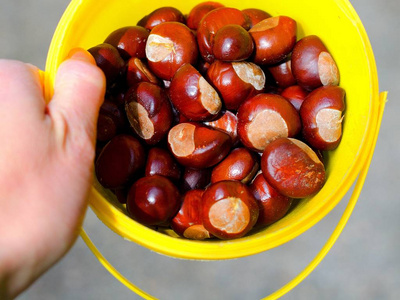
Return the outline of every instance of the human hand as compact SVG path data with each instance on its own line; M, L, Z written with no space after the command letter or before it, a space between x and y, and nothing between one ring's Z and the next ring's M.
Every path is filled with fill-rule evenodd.
M0 299L13 298L22 291L63 256L72 246L78 235L87 205L87 199L92 180L92 171L95 149L96 122L100 105L104 99L105 83L104 75L95 65L94 59L84 50L72 51L69 58L60 65L55 81L53 97L49 103L45 102L39 68L18 61L0 60L0 229Z

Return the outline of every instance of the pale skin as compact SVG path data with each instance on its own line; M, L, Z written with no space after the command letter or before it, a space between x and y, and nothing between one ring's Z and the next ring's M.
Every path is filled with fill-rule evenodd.
M93 58L83 49L75 49L59 67L54 86L54 96L47 104L43 96L43 82L38 69L31 65L16 61L0 60L0 299L13 299L58 261L71 247L78 236L85 212L92 179L97 115L104 98L105 80L103 73L95 65Z

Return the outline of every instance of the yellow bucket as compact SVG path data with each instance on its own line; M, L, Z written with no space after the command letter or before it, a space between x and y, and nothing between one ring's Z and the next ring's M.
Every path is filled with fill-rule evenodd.
M124 238L135 242L157 252L179 258L212 260L236 258L254 254L282 245L303 233L329 213L340 201L359 176L353 197L336 231L314 262L314 266L309 266L305 273L310 272L331 247L350 215L363 184L371 158L379 129L387 93L379 93L377 71L371 46L363 26L351 4L346 0L309 0L305 1L291 0L255 0L247 3L241 0L222 1L224 5L242 9L252 7L261 8L273 15L287 15L298 21L298 38L313 34L320 36L338 64L341 76L340 86L346 90L346 107L342 141L337 149L328 153L327 180L322 190L314 197L301 200L289 214L276 223L262 230L239 239L226 241L195 241L179 238L169 232L157 232L136 222L129 217L124 207L108 192L98 184L94 185L90 199L90 206L101 221ZM53 93L53 85L57 68L73 47L80 47L87 49L103 42L107 35L117 28L135 24L141 17L155 9L166 5L165 1L123 0L73 0L68 7L58 25L49 50L46 67L45 95L49 100ZM104 265L119 279L133 290L145 297L150 297L122 278L97 251L83 231L82 236ZM167 6L173 6L185 13L201 1L183 1L169 0ZM307 274L300 274L296 284L303 279Z

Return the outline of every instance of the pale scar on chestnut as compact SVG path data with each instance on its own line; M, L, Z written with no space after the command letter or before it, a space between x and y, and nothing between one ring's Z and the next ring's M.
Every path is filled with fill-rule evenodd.
M216 114L220 111L222 106L222 102L218 94L212 86L202 77L200 77L199 82L199 87L201 95L201 102L204 108L210 113L214 115Z
M249 31L250 32L258 32L267 30L275 27L278 26L280 17L271 17L266 19L265 19L253 26Z
M338 85L339 81L339 72L336 64L332 57L329 53L324 51L325 52L321 52L318 58L318 71L321 82L324 86L329 85Z
M173 127L170 131L168 135L168 142L171 147L171 149L176 156L180 157L184 157L188 156L194 152L195 148L194 138L194 134L196 127L192 124L185 123L181 123Z
M163 60L168 57L171 53L175 53L175 47L173 42L168 38L163 37L155 34L150 34L148 38L145 50L146 54L146 56L150 61L154 62L158 62Z
M343 119L341 111L334 109L325 108L319 111L316 116L316 121L319 134L324 141L329 142L334 142L338 140L341 136L342 132L342 123Z
M154 134L154 125L150 119L146 110L142 105L136 102L132 102L127 104L127 109L128 119L131 125L137 134L144 139L150 139Z
M240 79L247 83L251 84L256 90L261 90L264 88L265 84L265 79L266 81L265 75L261 68L254 64L250 62L233 62L232 65L233 69Z

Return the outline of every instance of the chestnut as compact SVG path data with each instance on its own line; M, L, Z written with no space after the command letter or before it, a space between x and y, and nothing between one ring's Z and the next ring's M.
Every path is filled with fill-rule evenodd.
M296 42L297 36L297 25L296 21L289 17L285 16L277 16L265 19L252 27L249 32L253 39L255 44L255 49L253 58L253 62L259 65L274 64L280 62L288 56L292 50Z
M270 225L274 223L284 217L290 208L292 203L292 199L279 193L276 189L272 187L261 173L259 173L252 182L249 187L259 206L259 216L255 227L261 227Z
M282 96L288 100L296 109L298 111L300 111L300 108L303 102L309 93L304 89L298 85L294 85L284 89L280 94Z
M120 53L122 57L126 60L132 57L136 57L140 59L145 58L145 47L146 43L149 33L150 32L143 27L139 26L128 26L117 29L108 35L104 42L110 44L116 48Z
M247 147L255 151L262 152L270 142L280 137L294 137L301 131L301 123L299 114L291 103L283 97L279 95L269 94L259 94L243 102L237 113L238 121L238 134L242 143Z
M181 176L181 169L180 167L173 157L170 152L165 149L157 147L152 147L148 152L146 165L145 170L145 176L158 175L164 176L175 182L178 182Z
M269 66L268 69L278 87L283 88L283 89L289 87L293 85L296 85L296 80L293 75L291 69L291 59L286 59L275 65Z
M186 24L189 28L196 31L202 18L209 12L217 8L224 7L224 5L218 2L208 1L206 1L198 4L191 9L186 19Z
M230 239L242 237L250 231L257 222L259 211L258 205L254 197L247 186L239 181L230 180L226 181L220 181L209 186L202 195L203 205L203 225L212 235L220 239Z
M219 29L226 25L231 25L233 24L241 26L246 30L250 29L250 24L249 20L244 13L239 10L235 8L227 7L219 7L221 8L214 9L207 13L201 20L198 26L197 33L197 40L199 48L200 53L203 59L204 60L210 63L212 63L215 59L213 52L213 43L215 35Z
M97 124L97 140L101 142L106 142L110 140L115 136L123 129L125 125L125 121L124 112L113 102L107 99L105 99L100 109Z
M128 60L127 65L126 76L126 80L127 84L131 87L139 83L140 82L148 82L153 83L158 85L162 85L161 84L159 80L150 70L145 62L140 59L136 57L132 57L132 58Z
M269 18L272 16L270 14L263 10L255 8L246 8L248 9L243 9L242 12L247 16L250 21L250 28L251 28L258 23L264 20L265 19Z
M195 168L186 167L182 176L182 181L181 188L182 192L186 192L190 190L199 189L203 189L207 187L210 183L211 181L211 175L212 169L210 168L197 169Z
M253 40L247 30L245 30L242 26L234 24L224 26L217 31L215 35L212 49L215 59L226 61L241 61L245 60L249 58L253 52L254 48Z
M301 86L307 90L312 90L324 85L338 85L340 77L338 68L333 58L319 37L315 35L311 35L303 38L298 41L293 49L292 56L292 72L298 83Z
M155 75L164 80L171 80L177 70L184 64L188 63L193 65L197 62L198 54L198 49L195 36L187 26L181 23L175 22L165 22L153 28L148 38L145 49L149 67Z
M211 64L207 72L207 77L209 81L219 93L225 106L229 110L237 110L244 100L252 96L263 91L265 84L265 76L263 70L255 64L250 62L224 62L217 60Z
M127 117L131 126L138 136L144 140L147 144L152 145L156 144L165 136L172 125L173 118L173 114L170 102L164 89L154 84L147 82L141 82L127 91L125 98L125 109Z
M169 89L169 97L175 108L190 121L201 121L213 119L220 112L222 105L221 99L216 91L194 67L188 63L179 68L172 79Z
M324 165L313 150L306 144L296 139L282 137L273 141L267 145L262 155L261 162L262 173L266 180L279 192L285 196L292 198L302 198L310 196L318 192L323 187L326 178Z
M342 135L342 124L343 118L342 114L345 109L345 90L338 86L323 86L312 91L305 99L300 109L300 114L303 125L302 133L308 144L318 150L333 150L339 145Z
M106 78L107 86L110 86L115 83L118 78L124 71L125 63L117 49L113 46L109 44L104 43L90 48L89 47L88 51L94 58L98 67L102 70Z
M218 163L229 153L232 146L232 141L229 135L221 131L206 126L199 123L181 123L172 127L168 134L168 145L172 154L181 165L194 168L207 168L215 165Z
M186 238L191 239L198 240L202 240L210 238L210 233L204 228L203 223L202 211L203 205L202 200L203 190L196 189L189 191L184 195L182 204L180 210L172 220L171 223L171 228L179 235Z
M255 154L246 148L241 147L235 149L231 151L227 157L223 159L220 163L213 168L211 178L211 183L226 180L236 180L240 181L245 184L249 183L253 178L259 170L259 166L258 159Z
M236 114L235 114L228 110L224 110L226 111L221 112L220 116L216 119L211 121L202 122L206 125L222 131L228 134L231 138L234 146L235 145L237 144L239 140L237 132L237 128L238 120Z
M151 226L168 226L170 222L180 208L181 202L180 194L177 188L170 180L163 176L157 175L142 177L133 184L129 191L127 198L127 210L130 216L135 220L144 225Z
M144 148L140 142L135 138L129 135L122 134L116 136L107 143L101 151L95 163L95 173L100 184L106 188L117 189L127 185L141 174L145 167L146 155Z
M185 23L185 18L182 12L176 8L166 6L168 7L161 7L157 9L156 9L149 14L145 16L137 22L137 25L146 28L146 29L151 31L156 26L165 22L176 22Z

